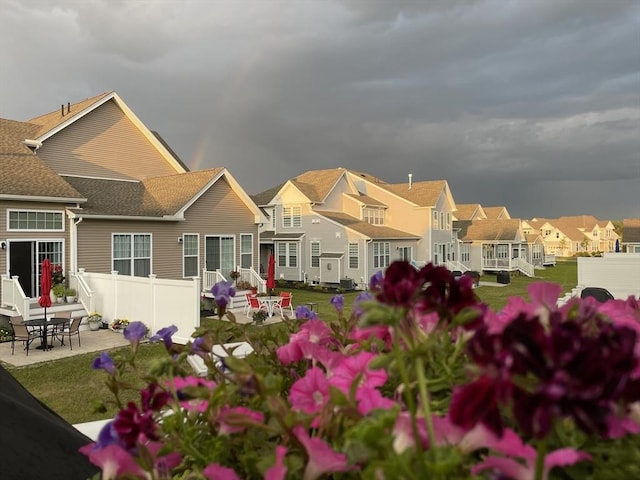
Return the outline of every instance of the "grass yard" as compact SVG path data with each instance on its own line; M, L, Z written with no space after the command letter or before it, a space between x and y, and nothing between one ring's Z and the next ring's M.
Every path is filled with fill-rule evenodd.
M113 417L116 412L115 406L110 406L105 410L96 409L103 400L111 400L113 397L105 383L106 373L92 370L91 365L97 354L93 353L71 357L47 363L20 368L5 365L8 371L35 396L71 423L77 423ZM527 285L534 281L544 280L560 284L563 288L563 293L570 291L577 284L577 264L575 260L560 261L555 267L535 271L537 276L533 279L523 276L512 276L510 283L504 286L481 286L475 290L481 300L495 310L500 310L511 296L526 296ZM319 317L326 321L337 320L337 315L330 301L334 294L303 290L293 290L293 302L295 306L312 302L317 304ZM141 345L137 366L143 371L148 371L158 359L162 357L164 348L161 344ZM248 326L246 332L249 338L258 338L267 329L284 328L276 323L275 325L260 327ZM353 301L359 292L350 292L345 294L345 314L350 315ZM203 318L202 325L206 327L223 327L229 323ZM135 389L123 397L124 401L138 397ZM480 281L495 282L495 275L483 275ZM116 355L124 353L121 349L109 353ZM231 337L224 341L233 341Z

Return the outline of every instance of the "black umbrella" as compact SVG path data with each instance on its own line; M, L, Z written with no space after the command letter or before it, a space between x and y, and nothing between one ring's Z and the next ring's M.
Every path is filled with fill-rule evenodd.
M10 374L0 365L0 447L3 457L0 477L8 479L39 479L84 480L97 474L100 470L90 463L87 457L79 452L79 448L92 441L32 395Z

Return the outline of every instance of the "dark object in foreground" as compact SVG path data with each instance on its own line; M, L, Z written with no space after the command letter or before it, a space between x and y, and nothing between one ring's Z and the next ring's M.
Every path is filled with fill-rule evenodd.
M100 470L91 464L86 456L78 451L81 446L91 443L91 440L33 396L10 374L0 365L0 403L3 413L0 417L0 450L3 454L2 470L1 477L8 479L37 479L84 480L97 474Z
M502 284L509 284L510 282L510 273L507 271L499 271L497 274L497 283Z
M581 290L580 298L585 298L590 297L595 298L598 302L603 303L609 300L614 299L613 295L607 290L603 288L597 287L587 287Z

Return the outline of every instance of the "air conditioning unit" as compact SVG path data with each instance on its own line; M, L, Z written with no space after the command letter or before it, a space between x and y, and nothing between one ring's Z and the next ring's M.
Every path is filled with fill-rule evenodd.
M353 290L353 279L341 279L340 282L340 288L344 290Z

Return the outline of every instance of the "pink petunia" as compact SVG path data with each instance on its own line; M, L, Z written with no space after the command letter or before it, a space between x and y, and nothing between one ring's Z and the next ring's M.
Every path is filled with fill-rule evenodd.
M243 432L248 426L264 423L264 415L260 412L255 411L245 407L225 407L221 408L218 420L220 425L219 432L222 435L226 435Z
M358 412L364 416L377 409L390 409L397 405L393 400L383 396L380 391L374 388L366 387L360 387L356 392L356 399Z
M145 476L144 472L140 466L136 463L135 459L129 452L119 445L115 444L111 444L101 448L94 448L95 443L91 443L80 448L80 452L88 456L90 462L99 467L102 471L102 478L109 479L116 478L122 475L128 474L136 476Z
M289 395L289 400L293 410L301 411L308 414L318 414L328 399L329 395L328 381L323 371L319 367L314 367L307 370L305 376L296 381L291 387Z
M314 480L327 473L341 472L355 469L349 465L347 463L346 455L335 452L326 442L319 438L311 438L302 426L296 426L292 432L304 447L309 457L302 480Z
M284 464L284 459L287 452L287 448L283 446L276 446L276 460L275 464L268 469L265 474L264 480L285 480L288 469Z
M229 468L213 463L208 465L202 472L205 477L209 480L241 480L233 469Z
M365 386L371 388L382 386L386 382L388 377L385 370L372 370L367 367L375 355L369 352L361 352L356 355L347 357L338 365L334 368L333 375L329 380L330 385L340 389L343 393L348 394L355 380L359 379L359 386Z
M174 377L167 382L167 385L178 393L178 398L183 398L186 396L182 394L181 390L188 388L199 388L213 391L216 387L216 382L199 377L189 376L187 377ZM186 410L199 412L201 413L205 412L208 406L208 401L201 398L188 398L180 401L180 406Z

